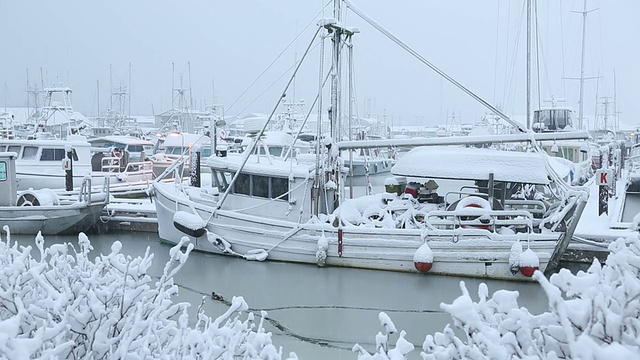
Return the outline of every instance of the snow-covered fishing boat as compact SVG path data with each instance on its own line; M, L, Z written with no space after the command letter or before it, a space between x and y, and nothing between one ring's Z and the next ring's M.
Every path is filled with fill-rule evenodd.
M566 192L566 183L554 174L544 154L444 147L436 148L416 148L400 159L390 172L400 178L390 178L384 193L345 200L345 183L348 172L347 160L341 156L344 150L401 145L392 139L333 142L340 137L337 91L338 79L334 79L330 106L331 134L316 142L315 154L299 154L295 157L273 157L258 151L268 123L254 136L245 153L231 156L212 156L206 161L212 172L212 187L200 187L154 182L159 236L166 242L177 244L185 234L190 236L196 249L254 260L273 260L348 267L507 279L525 279L537 269L544 271L556 266L570 239L586 200L586 193L581 191ZM342 41L348 44L356 30L343 26L337 19L321 19L318 24L333 36L334 57L338 56ZM520 134L481 137L477 143L516 141L529 143L529 147L536 149L537 136L516 126ZM466 136L423 140L434 144L473 144L474 138ZM439 195L434 180L467 181L461 187ZM335 0L334 14L340 14L340 0ZM510 120L507 116L489 105L491 110ZM539 135L554 139L561 134ZM340 72L332 69L329 74L336 77ZM317 134L324 133L319 125Z
M187 233L192 234L196 249L252 259L265 259L326 265L413 272L430 270L430 273L508 279L520 279L532 273L531 268L545 269L556 264L570 238L585 200L579 195L563 199L552 205L543 200L515 199L510 196L527 184L532 189L553 185L547 176L545 157L538 154L475 149L423 147L415 149L399 160L392 170L393 175L416 180L403 188L390 181L389 192L348 200L333 210L333 194L327 193L315 197L312 188L315 166L313 157L298 157L297 161L274 161L269 167L251 158L243 168L239 157L213 157L208 160L217 188L194 188L171 184L154 183L160 238L175 244ZM462 189L439 195L428 193L426 183L432 179L467 180ZM220 202L223 192L229 189L229 178L240 168L239 176L224 202ZM315 217L314 205L326 210Z
M108 194L104 192L91 192L91 178L87 176L78 191L58 192L48 189L17 191L15 170L16 152L0 152L0 226L8 226L12 234L36 234L40 232L45 235L53 235L67 233L76 233L82 231L86 231L94 225L108 200Z

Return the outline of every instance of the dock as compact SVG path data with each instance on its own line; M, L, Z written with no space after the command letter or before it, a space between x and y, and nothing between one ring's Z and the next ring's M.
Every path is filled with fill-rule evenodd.
M111 231L157 232L158 228L155 205L152 198L148 197L140 198L112 198L110 202L104 209L94 230L99 233L105 233Z

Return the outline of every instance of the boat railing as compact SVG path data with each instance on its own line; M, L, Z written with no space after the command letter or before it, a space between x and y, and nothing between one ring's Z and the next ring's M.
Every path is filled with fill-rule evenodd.
M153 172L153 162L149 161L128 162L126 165L122 163L122 159L120 158L111 156L102 158L101 171L104 172L121 172L134 173L138 172L140 173Z
M128 163L125 169L125 172L130 173L145 173L152 172L153 170L153 162L149 161L141 161L139 162L132 162Z
M498 232L500 228L511 228L514 233L524 232L529 233L534 232L534 221L533 216L529 211L523 210L489 210L474 208L464 208L457 210L438 210L429 212L425 220L433 229L444 230L469 229L474 230L482 229L491 232Z
M515 210L525 210L531 213L534 218L542 218L547 211L547 207L545 203L539 200L517 199L506 199L505 202L505 208Z
M91 177L85 177L81 185L80 190L78 194L78 201L81 202L91 203L91 194L92 190L91 183Z
M97 199L102 199L104 198L108 200L109 196L109 190L108 186L109 182L109 178L105 177L105 182L101 188L96 187L92 187L92 178L88 176L83 179L82 183L79 187L69 191L61 189L55 191L57 202L62 205L70 205L74 203L85 203L89 204L96 199L94 195L103 194L106 196L98 196Z

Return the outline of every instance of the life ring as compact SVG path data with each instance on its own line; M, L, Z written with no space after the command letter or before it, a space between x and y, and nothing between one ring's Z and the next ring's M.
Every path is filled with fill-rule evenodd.
M455 210L459 210L467 208L475 208L479 209L492 210L491 204L486 200L482 198L475 196L468 196L468 197L461 199L457 205ZM490 225L486 225L461 225L462 228L467 228L488 229ZM479 218L479 216L463 216L460 220L473 220Z
M113 147L112 153L113 157L117 158L118 159L122 159L123 155L123 151L122 148L116 147L114 149Z

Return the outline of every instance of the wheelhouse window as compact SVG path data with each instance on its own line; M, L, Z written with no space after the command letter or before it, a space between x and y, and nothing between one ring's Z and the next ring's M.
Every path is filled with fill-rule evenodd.
M0 164L0 181L6 181L7 179L7 164L5 161L1 161Z
M127 148L128 151L131 152L142 152L144 149L142 145L129 145Z
M288 182L289 182L287 178L282 178L272 177L271 180L271 198L279 198L283 200L288 200Z
M250 175L248 174L243 174L241 173L238 177L234 185L234 192L238 194L251 195L251 182Z
M17 154L19 158L20 154L21 148L21 146L17 145L11 145L9 146L8 146L6 151L9 152L13 152Z
M40 158L41 161L60 161L66 158L66 154L65 149L59 149L43 148L42 151ZM77 154L74 150L73 155L73 160L76 161L78 160Z
M288 200L289 184L288 178L271 177L259 175L240 174L234 185L234 193L258 197L284 200ZM216 175L216 184L219 188L219 190L223 190L220 186L226 183Z
M36 159L36 156L38 151L38 147L30 146L25 146L23 151L22 158L22 159L29 160Z
M264 176L252 175L252 196L265 197L265 198L269 197L269 177Z

